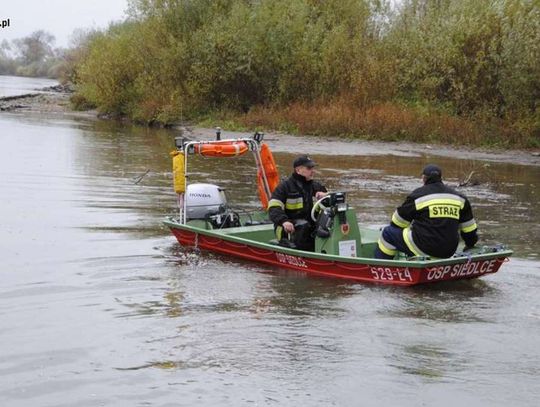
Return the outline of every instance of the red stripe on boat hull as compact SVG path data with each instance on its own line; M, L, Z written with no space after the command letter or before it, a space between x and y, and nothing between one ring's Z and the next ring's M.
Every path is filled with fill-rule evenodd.
M478 260L461 263L422 268L414 267L372 265L324 260L292 255L217 238L182 229L171 228L172 232L182 246L191 247L196 247L223 254L264 263L317 275L355 280L359 281L404 286L441 281L458 280L475 278L498 271L502 263L506 260L506 256L487 260Z

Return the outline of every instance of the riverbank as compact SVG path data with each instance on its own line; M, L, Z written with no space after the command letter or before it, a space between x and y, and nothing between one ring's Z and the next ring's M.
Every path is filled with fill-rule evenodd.
M290 134L269 132L265 134L265 139L272 147L273 151L282 152L308 152L312 154L343 155L391 155L413 157L420 157L424 155L428 155L495 162L506 162L515 164L540 166L540 151L508 150L477 148L476 149L434 144L403 142L385 142L357 139L345 139L334 137L304 136L295 136ZM215 129L180 126L179 128L187 138L198 140L215 138ZM222 138L232 138L245 136L246 132L222 131Z
M8 112L20 114L25 114L40 115L40 114L76 117L97 118L98 114L96 110L76 111L71 107L70 98L73 93L69 87L61 85L57 85L40 89L19 95L0 97L0 112Z
M404 142L400 141L392 142L381 142L370 140L302 135L298 136L275 132L268 132L265 137L275 151L308 152L312 154L349 155L359 154L366 155L379 155L388 154L400 156L419 157L423 155L428 155L488 161L540 166L540 150L518 150L478 148L462 148L448 145ZM90 119L100 119L98 112L94 110L78 111L73 110L70 103L71 92L67 87L57 86L40 90L41 93L31 93L18 96L12 96L0 98L0 112L8 112L20 114L45 115L54 115L74 117L82 117ZM215 130L182 125L176 125L175 129L192 139L211 139L215 137ZM236 137L245 136L246 132L223 131L221 137Z

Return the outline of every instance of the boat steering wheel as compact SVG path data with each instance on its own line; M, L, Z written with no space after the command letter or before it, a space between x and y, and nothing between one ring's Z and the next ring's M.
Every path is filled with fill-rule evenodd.
M314 204L311 211L311 217L314 222L318 221L317 220L316 212L323 210L325 210L327 207L322 202L327 199L331 198L329 197L331 196L327 195L320 199L316 202Z

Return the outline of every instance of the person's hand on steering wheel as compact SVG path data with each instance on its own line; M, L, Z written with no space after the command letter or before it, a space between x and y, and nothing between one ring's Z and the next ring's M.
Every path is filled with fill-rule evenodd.
M329 194L324 192L320 191L316 193L316 198L318 199L314 204L311 211L311 218L315 223L317 220L317 213L322 210L326 209L326 207L323 203L324 200L328 197L329 197ZM326 203L329 204L329 202Z

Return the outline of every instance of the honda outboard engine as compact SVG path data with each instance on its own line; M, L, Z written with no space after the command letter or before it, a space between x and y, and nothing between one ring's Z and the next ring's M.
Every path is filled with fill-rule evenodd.
M240 226L240 222L238 214L230 209L227 205L227 201L225 193L223 189L213 184L196 183L187 185L186 196L186 211L188 220L197 219L206 220L215 228L222 228Z
M187 219L204 219L210 213L214 213L218 212L221 206L225 207L227 202L224 190L216 185L200 183L190 184L187 186L186 197Z

